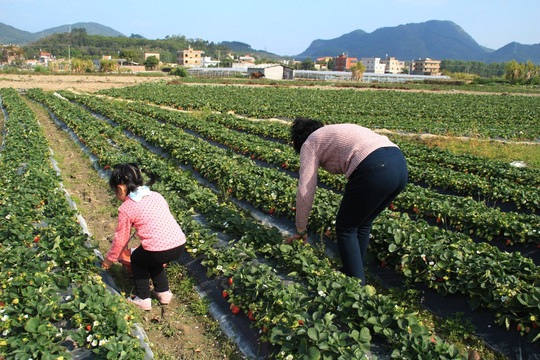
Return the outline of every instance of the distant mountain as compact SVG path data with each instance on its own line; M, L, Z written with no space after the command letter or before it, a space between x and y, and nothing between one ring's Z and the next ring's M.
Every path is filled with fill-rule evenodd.
M360 39L364 37L367 33L362 30L356 30L352 32L341 36L332 40L317 40L313 41L308 49L296 57L303 59L309 57L313 58L329 56L336 56L345 53L352 57L356 57L348 49L352 49L351 45L356 43Z
M3 23L0 23L0 44L19 44L19 45L34 41L38 38L36 35L32 33L14 28L14 27L7 25Z
M20 30L6 24L0 23L0 44L16 44L23 45L56 33L68 33L71 29L80 28L84 28L88 35L100 35L112 37L124 36L123 34L109 27L96 23L89 22L85 23L76 23L69 25L64 25L40 31L41 32L31 33L26 31Z
M380 28L370 33L360 30L356 30L334 39L326 40L320 39L314 40L306 50L293 57L300 60L310 58L315 59L319 57L336 56L344 53L359 59L363 57L376 57L385 58L389 56L402 60L409 60L423 58L461 60L472 60L488 62L507 62L513 60L520 62L530 61L536 64L540 64L540 44L530 45L525 45L513 42L497 50L489 49L480 45L459 26L450 21L431 20L423 23L416 23ZM66 33L76 28L85 28L87 35L100 35L110 37L126 37L123 34L109 27L96 23L88 22L60 26L33 33L15 28L0 22L0 44L16 44L23 45L39 40L56 33ZM228 48L237 53L251 54L260 58L279 60L292 57L278 55L262 50L255 50L248 44L237 41L223 41L216 46ZM130 36L135 39L144 39L141 35L134 34Z
M530 61L537 64L540 63L540 44L528 45L524 45L516 42L512 42L497 50L485 55L482 61L489 62L508 62L514 60L518 62L523 63Z
M221 44L219 45L223 45L235 52L245 52L247 53L255 51L249 44L237 41L224 41L219 43Z
M223 41L218 44L228 48L232 51L238 53L250 54L259 56L261 58L276 60L276 61L281 59L284 57L262 50L256 50L252 48L249 44L237 41Z
M421 58L486 61L487 62L505 62L514 59L521 62L530 60L535 63L540 63L540 54L538 54L540 45L523 45L515 43L510 44L496 51L481 46L459 26L450 21L431 20L432 21L381 28L369 33L361 30L357 30L334 39L326 40L315 40L304 52L294 57L299 59L335 56L344 53L359 59L363 57L377 57L384 58L388 56L395 57L401 60L409 60ZM519 60L514 55L520 55Z

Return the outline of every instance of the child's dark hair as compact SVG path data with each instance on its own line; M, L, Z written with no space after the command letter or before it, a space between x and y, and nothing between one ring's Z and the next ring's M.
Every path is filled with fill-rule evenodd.
M293 147L296 152L300 153L301 148L304 143L311 134L318 129L324 126L322 122L315 120L302 117L297 117L293 122L291 126L291 139L293 143Z
M145 170L139 169L138 165L134 163L126 163L124 164L119 164L115 166L112 172L111 178L109 180L109 184L113 192L120 185L126 185L128 190L128 194L133 191L135 191L138 187L143 185L143 181L142 172L149 176L149 181L145 184L150 187L157 180L154 174Z

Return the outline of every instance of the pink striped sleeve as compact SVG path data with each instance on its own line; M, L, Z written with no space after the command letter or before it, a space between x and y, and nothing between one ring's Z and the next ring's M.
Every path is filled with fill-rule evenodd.
M318 158L314 153L311 147L305 142L301 150L300 160L301 159L299 175L300 174L297 191L296 212L296 225L297 229L302 229L307 227L309 215L312 207L317 185Z

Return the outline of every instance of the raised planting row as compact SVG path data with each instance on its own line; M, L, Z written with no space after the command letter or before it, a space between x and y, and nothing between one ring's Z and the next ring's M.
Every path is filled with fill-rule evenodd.
M328 123L352 122L371 128L384 128L403 132L442 134L447 135L511 139L516 140L534 140L540 138L540 130L537 123L540 116L540 98L533 96L502 96L470 94L425 93L393 91L324 90L320 89L220 86L170 85L161 82L117 89L104 90L99 92L108 95L150 102L188 110L205 108L223 113L231 111L235 113L257 118L294 118L298 116L310 117Z
M540 219L537 215L512 212L503 212L487 206L482 202L478 202L470 197L443 195L435 191L410 184L395 201L392 208L407 211L418 216L430 217L439 222L451 225L458 230L481 237L487 240L501 239L509 245L520 243L540 244ZM276 166L298 172L299 164L299 157L290 146L262 139L257 136L232 130L214 122L210 122L180 112L137 103L115 103L121 110L126 108L178 126L196 132L207 139L217 142L226 146L237 152L258 160L263 160ZM319 168L319 181L339 191L345 187L345 180L343 176L330 174ZM407 146L404 150L409 161L414 155L410 155L411 148L416 146ZM63 93L66 97L86 101L70 93ZM530 196L519 199L523 201L531 197L536 193L532 192ZM258 128L263 128L263 124L257 124ZM527 175L531 173L524 170L523 174ZM220 116L212 115L213 120ZM422 163L416 169L423 168ZM468 178L480 178L472 175ZM422 150L427 153L427 148ZM286 125L280 125L288 129Z
M244 311L270 342L276 346L275 358L286 358L292 354L295 358L317 359L323 358L358 359L369 350L372 336L377 335L387 341L394 348L392 356L397 358L442 359L463 359L457 348L444 342L421 323L416 313L396 304L396 300L377 293L372 286L361 287L357 279L347 277L336 270L327 259L321 259L312 247L297 243L288 245L282 244L284 237L276 228L266 228L235 206L222 200L208 188L199 185L189 172L181 171L176 161L165 159L148 151L139 143L124 136L120 128L114 128L108 123L95 118L81 108L51 95L38 91L31 91L30 96L46 104L60 120L65 122L79 137L93 154L98 154L100 164L105 167L124 161L136 161L145 168L152 169L163 181L155 188L167 197L172 211L178 217L188 237L188 252L202 257L210 275L219 275L231 278L225 295L230 299L233 313ZM219 242L216 236L192 218L193 208L204 215L212 228L228 235L232 239L230 243ZM265 258L269 265L260 263L260 258Z
M436 227L430 227L423 221L411 221L408 216L384 212L374 226L372 248L379 260L391 265L413 281L421 281L443 294L460 292L470 297L473 305L480 305L493 310L497 315L499 324L509 326L513 322L519 323L521 328L527 328L535 335L536 320L540 312L539 303L538 268L529 260L516 253L510 255L485 244L476 244L464 235L445 231ZM274 214L285 215L294 220L293 206L295 198L296 181L276 170L256 166L251 160L216 147L171 125L160 123L150 118L119 109L105 100L92 102L93 109L143 138L149 143L168 152L182 163L189 163L209 180L218 184L223 190L240 199L244 199L259 208ZM316 195L310 222L312 228L323 232L331 227L341 195L320 188Z
M95 266L96 258L91 248L87 246L88 235L83 233L75 212L71 209L64 192L60 187L60 179L51 164L48 143L33 113L13 89L0 89L2 104L6 111L5 133L0 161L0 358L13 359L69 359L73 351L87 351L102 359L143 359L145 352L138 339L131 334L133 327L130 311L124 301L107 290Z

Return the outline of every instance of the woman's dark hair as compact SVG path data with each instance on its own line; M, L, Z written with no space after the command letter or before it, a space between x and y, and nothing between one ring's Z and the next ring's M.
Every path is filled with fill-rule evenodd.
M135 191L138 187L143 185L143 181L142 172L149 176L149 180L145 185L150 186L155 183L156 177L153 173L143 170L139 169L138 165L133 163L126 163L124 164L119 164L115 166L112 172L111 178L109 180L109 184L113 192L120 185L126 185L128 190L128 194L133 191Z
M301 148L304 143L311 134L318 129L324 126L322 122L315 120L302 117L297 117L293 122L291 126L291 139L293 143L293 147L297 153L300 153Z

